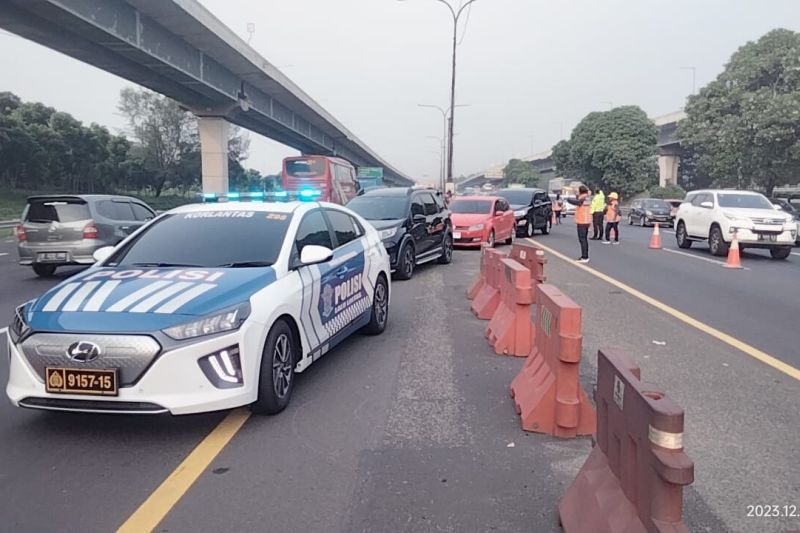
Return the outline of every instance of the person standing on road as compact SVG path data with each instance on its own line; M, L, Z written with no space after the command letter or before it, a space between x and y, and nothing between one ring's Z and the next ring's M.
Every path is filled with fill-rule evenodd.
M593 227L593 235L592 240L601 240L603 237L603 222L605 207L605 197L602 190L598 190L591 199L591 215Z
M555 216L556 224L561 224L561 216L563 204L563 201L560 194L556 194L555 200L554 200L552 208L554 212Z
M588 253L589 249L588 236L589 229L592 224L591 202L589 198L589 191L586 186L580 185L577 199L567 198L568 202L576 207L575 212L575 219L577 227L578 238L581 250L581 255L577 262L584 263L589 263L589 257Z
M619 212L619 207L618 194L612 191L609 195L609 201L606 216L605 239L602 244L610 244L610 235L612 230L614 231L615 239L613 244L618 245L619 243L619 222L621 218Z

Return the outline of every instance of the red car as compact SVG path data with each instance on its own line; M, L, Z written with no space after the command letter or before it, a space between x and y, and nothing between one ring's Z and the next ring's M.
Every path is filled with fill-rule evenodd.
M478 247L483 243L488 243L491 247L498 241L505 241L507 245L512 243L516 232L516 219L508 203L504 198L493 196L465 196L467 197L454 197L449 206L453 228L453 237L455 246L473 246Z

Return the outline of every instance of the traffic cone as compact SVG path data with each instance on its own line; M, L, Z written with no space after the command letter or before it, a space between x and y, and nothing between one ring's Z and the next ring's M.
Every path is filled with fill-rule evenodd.
M743 267L740 260L740 251L736 232L734 232L732 241L729 248L726 264L722 265L726 268L738 269L742 269Z
M649 246L650 249L661 249L662 247L660 232L659 228L659 224L660 223L656 222L654 228L650 241Z

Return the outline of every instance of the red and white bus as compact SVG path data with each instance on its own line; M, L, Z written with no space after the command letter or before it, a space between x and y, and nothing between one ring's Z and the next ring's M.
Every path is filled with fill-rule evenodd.
M282 185L284 190L297 193L302 197L344 205L358 193L358 185L356 179L356 170L352 164L341 158L325 156L286 157L283 162L282 177Z

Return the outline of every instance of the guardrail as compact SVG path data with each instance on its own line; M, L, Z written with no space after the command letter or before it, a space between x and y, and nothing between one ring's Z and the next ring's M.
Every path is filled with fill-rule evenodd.
M19 224L20 220L8 220L6 221L0 221L0 229L10 229L15 227Z

